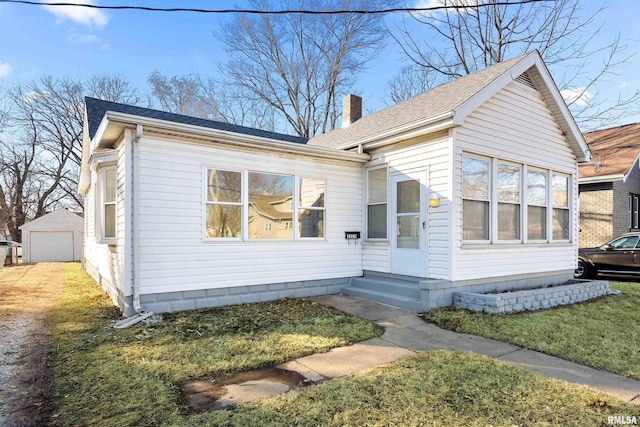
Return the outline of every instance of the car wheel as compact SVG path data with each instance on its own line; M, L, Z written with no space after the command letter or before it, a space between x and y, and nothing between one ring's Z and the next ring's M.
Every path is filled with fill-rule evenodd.
M585 279L590 277L590 269L588 265L584 260L580 259L579 258L577 268L575 271L575 277L581 279Z

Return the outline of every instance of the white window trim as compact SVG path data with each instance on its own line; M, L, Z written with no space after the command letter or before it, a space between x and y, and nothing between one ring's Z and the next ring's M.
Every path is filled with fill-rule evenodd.
M389 232L392 228L390 224L391 219L390 208L391 202L390 204L389 196L391 191L390 187L389 170L388 164L384 164L384 165L366 168L364 172L364 184L365 198L364 221L365 227L364 234L367 236L365 241L373 243L389 243ZM368 233L369 229L369 220L368 207L371 205L381 205L386 203L387 222L386 237L379 238L375 237L369 237ZM386 173L386 200L382 202L369 203L369 174L371 171L384 169Z
M203 206L201 214L202 222L202 243L236 242L251 243L289 243L299 241L327 241L327 231L328 227L327 212L329 208L329 203L327 195L329 191L329 184L326 178L306 176L269 171L262 171L245 169L241 170L226 167L207 164L202 164L202 194ZM249 199L248 183L250 173L292 177L294 182L292 196L292 212L291 229L293 234L293 238L273 239L250 239L248 223ZM305 208L324 211L323 220L323 237L299 237L298 216L298 210L300 209L298 184L301 179L311 179L324 181L325 187L324 208L317 207ZM241 212L242 220L240 237L206 237L207 204L216 204L241 206ZM209 170L216 170L241 173L242 184L241 189L241 202L207 202L207 178Z
M569 173L537 167L500 158L468 152L463 152L460 158L464 157L475 158L489 161L489 175L490 179L489 188L489 210L490 214L489 223L489 240L467 240L461 239L462 246L476 248L483 247L488 248L503 245L526 245L530 247L537 246L543 247L549 245L565 245L573 242L573 232L574 226L571 214L576 208L573 202L573 185L575 176ZM499 163L519 166L521 175L520 180L520 240L498 240L498 204L506 202L498 202L497 183L497 167ZM546 180L546 190L545 199L546 205L531 205L545 208L546 227L544 239L528 239L528 184L527 175L529 171L541 172L545 174ZM568 231L569 239L553 239L553 208L558 209L565 209L569 211L569 218ZM557 207L553 206L552 183L553 175L566 176L568 180L567 191L568 207ZM487 201L479 199L463 198L462 193L463 187L462 170L460 168L460 201L468 200ZM461 237L462 235L463 215L461 213L460 222ZM462 204L460 208L462 213Z
M462 167L460 170L460 187L462 203L460 207L462 214L460 219L461 223L461 230L462 240L465 245L490 245L497 244L498 240L496 231L496 238L493 238L495 229L497 231L497 200L494 204L494 194L497 194L497 184L494 175L495 167L497 159L472 153L463 153L462 157L475 158L480 160L487 161L489 169L488 174L489 179L488 186L488 199L470 198L465 198L463 194L464 183ZM464 215L463 210L464 200L466 200L489 203L489 218L487 226L489 239L483 239L465 240L463 225ZM501 240L500 244L506 243ZM462 166L462 158L460 163Z
M301 241L311 240L312 241L327 240L327 220L328 200L327 196L328 190L328 180L321 178L306 176L299 176L294 176L295 181L294 188L294 202L292 207L293 209L292 228L294 232L294 240ZM300 237L299 227L298 214L300 209L305 209L323 211L323 237ZM304 206L300 203L299 184L304 179L323 181L324 183L324 207L310 207Z
M116 244L118 239L118 229L117 225L118 211L118 196L117 173L117 167L115 162L101 163L96 170L97 177L96 190L95 196L96 200L95 214L94 217L96 233L96 238L100 244ZM115 222L114 226L115 236L111 237L105 237L105 231L106 227L104 210L106 203L114 204L115 213L114 218ZM114 171L115 181L115 200L112 202L105 202L106 182L106 172L111 170Z

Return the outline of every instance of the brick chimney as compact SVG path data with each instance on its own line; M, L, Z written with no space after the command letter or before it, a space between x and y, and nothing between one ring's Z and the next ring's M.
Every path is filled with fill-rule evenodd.
M351 94L343 97L342 125L342 128L348 127L352 123L356 121L362 117L362 97L355 95Z

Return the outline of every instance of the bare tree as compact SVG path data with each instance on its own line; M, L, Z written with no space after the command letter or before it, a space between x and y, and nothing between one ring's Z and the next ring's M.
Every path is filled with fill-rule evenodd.
M270 107L289 130L303 137L309 137L335 128L339 115L338 105L341 97L349 90L358 74L377 53L386 37L380 16L374 15L340 14L318 15L291 14L281 15L247 15L237 14L223 25L218 37L226 47L231 59L222 66L223 75L252 100ZM340 9L376 9L393 2L382 0L251 0L251 8L262 10L295 9L333 10Z
M620 97L616 105L606 104L599 91L599 85L614 75L616 66L627 61L629 57L624 55L626 46L621 45L619 38L615 36L603 44L599 41L603 35L597 25L597 18L603 7L585 16L580 9L578 0L559 0L552 2L535 2L509 5L497 0L484 1L488 6L478 7L476 1L462 0L439 0L445 6L467 6L462 8L410 15L392 34L403 52L412 63L429 71L426 77L431 80L431 84L439 84L476 71L532 50L537 49L551 70L557 83L578 123L585 128L599 127L604 121L612 121L627 113L628 107L637 103L640 98L639 91L625 97ZM407 75L399 74L394 80L402 81ZM394 81L393 85L403 84Z
M217 106L215 93L207 92L207 88L201 77L197 74L192 74L181 76L175 76L169 77L162 74L159 70L155 70L149 75L148 80L151 90L153 100L159 102L161 109L165 111L180 114L207 119L221 119Z
M148 104L148 101L138 88L134 87L122 74L117 74L94 75L85 83L84 88L87 94L93 97L107 101L123 103L131 105L135 105Z
M433 71L428 68L412 64L408 64L401 68L394 77L388 82L389 100L394 104L404 101L416 95L430 90L433 86L435 80L432 75Z
M35 219L58 207L66 207L72 210L82 210L82 199L77 193L77 184L82 156L82 135L84 119L84 94L106 98L112 101L125 101L140 100L138 93L120 76L106 76L91 78L86 84L81 81L68 78L58 79L48 75L25 85L16 84L6 92L8 108L6 126L0 134L0 219L6 223L13 240L21 241L19 227L29 220Z

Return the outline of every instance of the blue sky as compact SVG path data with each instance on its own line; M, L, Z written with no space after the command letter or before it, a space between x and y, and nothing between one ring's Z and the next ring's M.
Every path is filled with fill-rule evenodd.
M192 72L215 74L217 62L225 61L225 53L213 35L226 15L187 13L170 13L131 11L100 11L84 8L63 8L0 3L0 84L6 88L17 81L25 83L46 74L61 77L86 78L94 74L109 73L122 73L137 86L146 90L146 78L155 68L167 75L180 75ZM599 39L594 40L595 44L604 42L620 31L623 43L629 45L628 54L640 51L640 28L634 18L640 15L640 3L636 0L613 0L598 19L603 26ZM354 91L364 97L364 111L369 112L382 108L387 81L401 65L398 47L391 44L362 77ZM600 89L615 98L620 91L627 92L640 88L640 55L636 55L630 62L617 68L618 76L613 77ZM186 7L231 8L243 2L191 0L174 1L156 0L143 2L139 0L119 1L98 0L98 4L144 4L159 7ZM585 13L600 2L584 1ZM624 118L624 122L640 121L640 115ZM602 59L593 57L594 65ZM421 4L428 4L431 0L421 0ZM386 18L392 20L400 17L396 15Z

